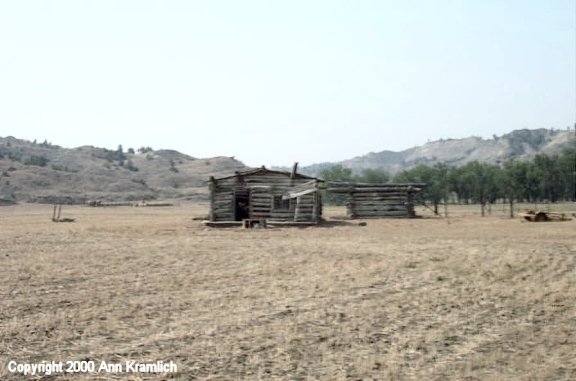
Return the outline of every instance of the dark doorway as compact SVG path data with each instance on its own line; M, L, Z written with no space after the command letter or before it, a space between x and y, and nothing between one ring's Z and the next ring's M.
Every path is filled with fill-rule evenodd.
M235 192L234 205L234 210L235 220L238 221L249 218L249 199L250 199L248 190L241 190Z

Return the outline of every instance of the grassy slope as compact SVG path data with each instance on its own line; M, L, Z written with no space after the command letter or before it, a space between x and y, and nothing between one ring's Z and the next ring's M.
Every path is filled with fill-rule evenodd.
M205 183L210 176L223 176L246 168L243 164L229 157L219 157L207 159L198 159L170 150L159 150L145 153L127 154L123 161L111 159L112 153L100 148L88 146L71 149L67 149L56 146L39 144L12 138L0 138L0 199L14 199L19 201L40 202L63 202L82 203L89 199L99 199L113 201L174 198L199 200L207 198L207 188ZM31 159L40 157L46 160L43 166L30 164Z

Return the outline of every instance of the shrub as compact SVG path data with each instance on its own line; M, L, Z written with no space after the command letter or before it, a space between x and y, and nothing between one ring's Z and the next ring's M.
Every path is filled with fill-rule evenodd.
M45 167L49 161L50 160L43 156L40 156L32 155L29 159L24 162L25 165L33 165L43 167Z
M145 147L140 147L138 150L139 153L146 153L151 152L154 150L150 147L149 146Z
M137 172L139 169L135 166L134 165L131 160L129 160L125 163L124 167L129 170L135 172Z

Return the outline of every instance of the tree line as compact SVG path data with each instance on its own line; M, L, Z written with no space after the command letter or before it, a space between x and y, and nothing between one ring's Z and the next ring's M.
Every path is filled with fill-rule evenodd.
M480 204L483 216L486 205L498 202L509 202L511 211L515 202L547 202L576 201L576 149L570 149L559 155L537 154L530 162L511 159L503 163L491 164L474 161L458 167L439 163L432 166L422 164L394 175L378 169L369 169L354 175L351 169L338 165L321 170L318 176L326 181L339 181L385 183L389 182L400 183L426 183L427 187L423 193L424 200L432 205L436 213L440 204L452 203L463 204ZM326 201L337 204L342 202L342 199L326 193Z

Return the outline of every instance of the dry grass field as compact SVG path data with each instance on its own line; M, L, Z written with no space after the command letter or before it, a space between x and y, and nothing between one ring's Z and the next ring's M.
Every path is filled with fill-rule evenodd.
M366 380L576 380L576 221L531 223L495 216L483 218L452 213L450 218L426 218L410 220L368 220L367 227L348 222L315 228L225 229L206 228L192 217L208 213L206 207L190 205L165 208L108 208L64 207L62 217L76 218L75 223L52 223L50 205L22 205L0 208L0 379L7 380ZM78 360L119 363L129 359L141 362L175 361L178 373L83 373L27 376L10 372L8 365L11 360L23 363ZM339 209L327 209L327 215L343 214Z

